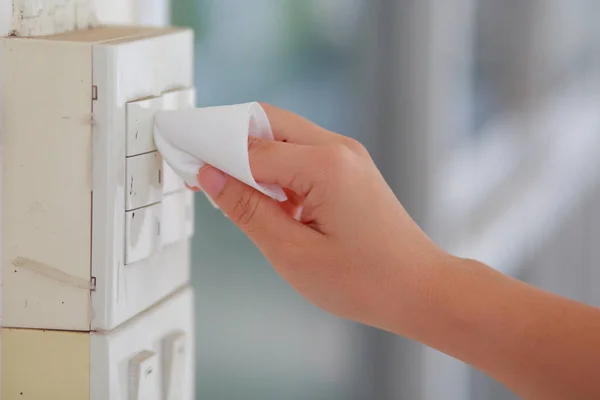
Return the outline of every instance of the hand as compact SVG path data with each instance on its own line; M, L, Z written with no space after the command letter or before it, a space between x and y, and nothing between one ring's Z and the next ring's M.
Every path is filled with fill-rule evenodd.
M523 398L558 399L570 398L595 399L600 391L600 381L594 376L600 355L600 310L547 293L506 276L478 262L452 257L433 244L409 217L386 183L363 147L355 141L323 129L298 116L271 106L263 105L273 128L276 141L250 139L248 144L251 170L257 182L280 184L288 194L290 201L281 204L211 167L203 167L198 176L199 184L229 218L249 236L281 275L299 292L318 306L337 315L387 330L419 341L471 364L501 381Z
M249 236L281 276L306 298L321 308L340 316L387 329L398 320L398 312L414 313L419 307L409 306L417 301L410 293L428 290L420 284L427 275L424 265L441 264L449 257L429 240L407 214L377 169L365 148L357 141L326 130L292 113L267 105L263 105L271 123L276 141L268 141L250 138L248 145L251 170L256 182L280 184L289 196L289 202L279 203L212 167L204 167L198 174L199 185L234 223ZM399 290L404 293L405 304L396 304Z

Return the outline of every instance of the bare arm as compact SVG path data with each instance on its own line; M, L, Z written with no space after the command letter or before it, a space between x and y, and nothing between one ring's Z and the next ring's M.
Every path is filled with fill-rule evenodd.
M202 168L198 176L199 184L229 218L253 240L280 275L311 302L337 315L394 332L426 344L471 364L504 383L522 397L529 399L598 399L600 393L600 310L550 294L503 275L478 262L452 257L433 244L411 219L391 191L364 148L357 142L321 128L294 114L265 105L277 141L249 140L249 150L252 173L258 182L283 185L291 200L281 204L211 167Z
M415 315L408 319L398 318L391 329L396 333L410 337L462 360L480 369L502 382L525 399L591 399L600 398L600 382L598 375L600 360L600 310L583 304L548 293L503 275L476 261L454 259L429 276L428 290L432 290L430 296L415 294L417 298L425 298L422 304L422 317Z

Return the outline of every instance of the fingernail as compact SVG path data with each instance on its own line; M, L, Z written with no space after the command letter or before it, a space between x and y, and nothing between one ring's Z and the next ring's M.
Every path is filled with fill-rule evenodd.
M195 186L188 185L187 182L185 185L188 189L193 191L196 192L200 191L201 189L199 187Z
M217 197L220 194L224 187L226 182L226 175L219 170L211 166L204 166L200 171L197 177L198 182L201 188L207 195L213 199Z

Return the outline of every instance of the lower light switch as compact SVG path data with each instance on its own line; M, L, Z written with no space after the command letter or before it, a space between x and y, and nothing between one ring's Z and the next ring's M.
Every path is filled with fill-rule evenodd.
M158 363L158 358L157 354L151 351L142 351L129 361L129 400L160 400L160 381Z
M164 196L162 203L162 215L161 220L162 224L161 235L161 244L166 245L180 241L189 238L193 233L193 192L186 189Z
M195 107L195 103L196 97L194 88L189 88L173 91L163 93L162 98L162 109L165 110L190 109Z
M186 358L188 350L187 342L187 335L183 332L176 332L164 338L163 349L164 359L163 370L163 374L165 395L164 400L183 400L184 392Z
M145 206L160 201L162 197L163 165L163 159L157 151L127 158L126 165L126 210L130 210Z
M126 217L125 264L129 264L147 258L156 252L159 248L161 243L160 238L163 230L161 220L162 216L161 211L162 208L160 203L128 212L126 212Z
M172 193L185 188L185 185L183 181L163 159L163 193L166 194Z
M194 192L189 190L185 190L185 218L186 222L185 227L185 232L186 238L194 236Z

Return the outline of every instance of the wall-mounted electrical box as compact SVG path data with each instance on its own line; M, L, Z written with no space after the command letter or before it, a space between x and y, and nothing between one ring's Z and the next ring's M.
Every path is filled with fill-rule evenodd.
M91 372L90 400L122 399L133 400L192 400L193 396L194 368L193 315L193 294L191 289L186 289L146 312L142 315L108 333L92 333L90 341L90 355L94 369Z
M153 117L156 110L194 107L193 66L193 33L186 29L113 26L43 37L0 39L0 55L3 70L0 77L4 116L0 121L3 138L3 215L2 328L2 395L12 399L19 382L43 380L37 367L19 381L13 373L27 373L26 356L14 349L27 349L27 340L59 340L41 335L42 330L64 331L74 338L88 337L71 351L88 353L79 358L93 384L104 383L111 394L97 399L164 398L154 392L184 393L171 398L191 399L192 304L190 290L189 239L193 232L193 195L174 172L164 163L153 142ZM154 309L166 302L185 302L182 309L172 308L169 315L156 320ZM56 387L50 388L46 398L86 399ZM118 364L94 368L109 359ZM133 333L125 333L137 326L144 326ZM184 296L187 300L173 300L173 296ZM36 330L31 334L17 335L30 329ZM22 360L17 369L14 356ZM170 377L165 384L162 370ZM44 360L31 361L44 366Z
M153 142L153 117L156 110L192 108L195 104L192 63L192 36L190 31L175 31L142 40L98 44L93 47L93 133L94 139L93 162L92 274L96 279L96 289L92 296L92 307L95 311L91 324L93 329L111 329L154 303L189 280L188 239L192 233L193 210L192 193L184 187L183 183L164 163Z

